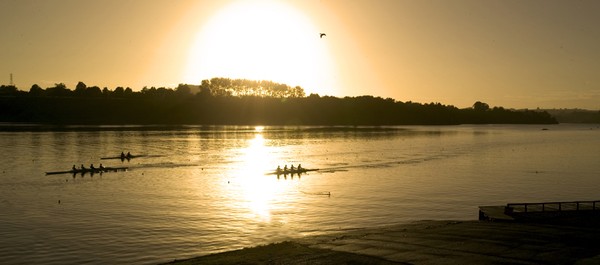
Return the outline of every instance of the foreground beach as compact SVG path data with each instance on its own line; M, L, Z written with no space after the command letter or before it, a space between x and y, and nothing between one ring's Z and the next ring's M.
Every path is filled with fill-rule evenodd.
M580 264L600 264L600 227L588 223L579 226L567 225L476 221L421 221L412 223L376 228L354 230L342 233L303 238L291 241L204 256L186 260L174 261L168 264L399 264Z

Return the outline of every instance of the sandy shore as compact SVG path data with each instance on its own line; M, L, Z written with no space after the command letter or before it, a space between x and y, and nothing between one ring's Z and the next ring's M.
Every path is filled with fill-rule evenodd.
M600 226L583 226L517 223L477 221L421 221L412 223L375 228L354 230L348 232L312 237L300 238L290 242L285 242L199 257L187 260L175 261L169 264L580 264L600 264Z

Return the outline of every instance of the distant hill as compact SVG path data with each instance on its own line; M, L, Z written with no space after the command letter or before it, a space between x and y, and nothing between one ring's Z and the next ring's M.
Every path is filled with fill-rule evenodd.
M544 110L557 119L558 123L596 123L600 124L600 110L592 111L593 110L573 109L548 109Z

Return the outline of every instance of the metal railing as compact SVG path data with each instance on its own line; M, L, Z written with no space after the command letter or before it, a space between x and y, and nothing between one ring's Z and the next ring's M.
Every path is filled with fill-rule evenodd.
M576 201L554 202L528 203L508 203L505 209L505 213L516 213L539 212L543 212L580 211L593 211L600 210L600 200L593 201Z

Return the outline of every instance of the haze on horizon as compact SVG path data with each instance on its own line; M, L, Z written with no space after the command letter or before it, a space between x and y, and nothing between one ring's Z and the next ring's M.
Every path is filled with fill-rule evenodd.
M343 96L370 95L424 103L437 102L468 108L477 100L510 108L569 108L600 109L600 26L600 2L591 0L574 1L460 0L455 1L361 0L295 0L285 1L263 0L152 0L114 0L92 1L68 0L45 1L31 0L0 0L0 28L2 43L0 50L0 84L9 84L9 74L13 74L15 86L26 91L35 83L45 88L61 82L73 89L78 82L114 89L117 85L138 90L145 86L174 87L180 83L199 84L201 80L216 77L263 79L303 87L308 94ZM319 38L321 31L328 35Z

